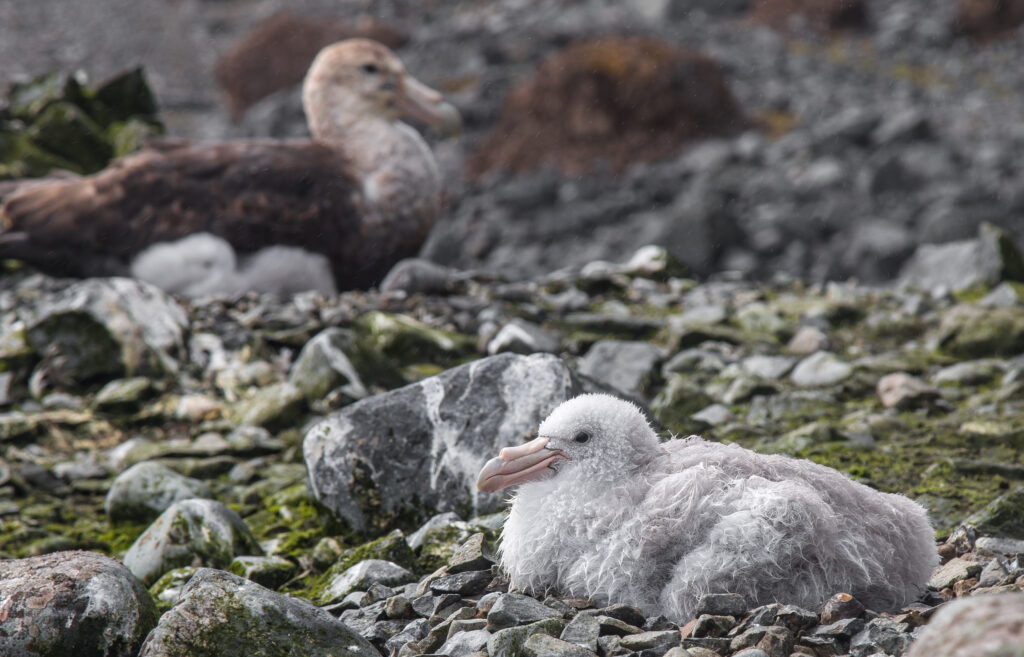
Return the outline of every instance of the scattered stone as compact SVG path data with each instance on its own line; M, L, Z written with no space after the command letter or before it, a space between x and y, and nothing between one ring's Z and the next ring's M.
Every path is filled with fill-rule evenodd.
M528 637L523 646L523 654L529 657L594 657L594 653L573 643L567 642L542 633L538 633Z
M222 654L226 646L242 647L253 646L254 637L258 637L260 655L279 656L300 654L321 657L340 655L347 657L380 657L378 651L365 639L325 611L304 600L276 593L235 575L211 569L200 569L187 584L178 603L161 617L160 621L147 638L138 657L211 657Z
M117 522L125 520L149 521L161 514L175 502L195 498L212 498L213 494L206 484L198 480L183 476L168 467L152 461L146 461L135 465L121 473L114 481L105 499L104 510L111 521Z
M152 390L152 381L146 377L133 377L125 379L116 379L107 383L95 396L93 403L97 409L114 409L134 406L147 397Z
M487 586L493 578L490 570L476 571L466 571L456 574L439 577L430 583L430 590L436 594L455 593L466 596L481 593Z
M578 369L580 373L635 398L646 398L645 392L658 370L657 367L663 356L661 350L646 342L607 340L594 343L583 358L579 360Z
M905 372L896 372L882 377L878 382L876 388L878 396L886 408L896 408L900 410L907 410L924 406L937 399L941 398L941 394L936 388Z
M795 356L809 356L829 348L829 341L827 336L824 332L817 328L812 326L803 326L793 336L787 344L786 349L789 353Z
M560 613L529 597L520 594L508 593L498 598L487 614L488 630L493 632L515 626L525 625L552 618L560 618Z
M747 610L747 604L742 596L736 593L722 593L720 594L707 594L701 597L697 604L694 612L697 617L705 614L721 616L731 616L735 617L740 616Z
M929 291L940 289L960 291L983 286L992 287L1005 280L1024 281L1024 260L1006 231L985 222L978 228L978 238L935 245L925 244L920 246L904 267L900 275L899 285Z
M492 355L507 352L523 354L529 354L541 352L556 353L560 349L559 340L537 325L519 318L515 318L503 326L493 338L487 344L487 353Z
M830 625L841 620L856 618L860 617L864 613L865 608L858 600L848 593L838 593L827 600L820 615L820 620L822 625Z
M595 615L580 613L573 617L561 633L560 638L565 641L575 644L592 652L597 652L600 625Z
M838 384L850 377L853 372L853 366L838 359L834 354L827 352L818 352L805 358L797 364L791 375L792 382L801 387L818 387Z
M1024 485L1013 489L997 498L966 520L965 524L974 526L979 533L1008 538L1019 539L1024 539Z
M407 258L396 263L380 283L379 289L383 292L403 291L408 294L442 295L448 293L453 292L457 281L457 274L456 270L437 264L431 261L419 258Z
M157 622L157 612L150 594L125 566L111 558L93 552L57 552L38 557L0 561L0 633L4 655L48 656L69 655L88 657L134 657L147 634Z
M227 566L227 571L234 573L269 589L277 589L290 580L297 570L296 566L290 560L277 556L238 556Z
M315 336L304 346L289 374L289 382L308 400L322 399L331 391L339 388L342 393L351 400L362 399L370 394L353 360L364 367L372 366L374 359L358 343L354 332L337 328L328 328Z
M477 571L490 569L494 562L493 556L486 547L484 534L478 533L472 536L456 550L448 562L448 571L453 574L469 571Z
M262 551L245 523L235 511L218 502L202 499L188 499L174 503L163 512L135 542L124 555L124 564L145 584L151 584L167 571L180 566L200 564L222 568L226 567L239 555L261 555Z
M331 580L324 589L320 599L320 604L325 605L340 600L350 593L356 590L365 590L374 584L381 584L387 586L394 586L415 580L412 573L397 564L379 559L366 559L352 566Z
M760 378L770 380L776 380L780 379L790 372L795 364L794 359L782 356L753 355L741 361L741 366L743 370Z

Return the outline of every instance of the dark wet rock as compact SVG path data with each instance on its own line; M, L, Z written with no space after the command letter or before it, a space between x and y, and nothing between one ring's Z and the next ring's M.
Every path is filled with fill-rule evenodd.
M716 64L704 55L649 37L605 37L578 41L544 60L534 77L520 85L510 95L503 112L491 135L483 139L470 159L469 169L477 175L496 168L522 173L552 162L568 173L579 173L592 169L601 159L618 171L631 162L654 160L673 155L686 140L703 135L734 132L744 123L739 110ZM633 99L640 96L659 100L643 108L635 106Z
M641 610L633 606L620 603L616 603L609 606L600 608L595 610L588 610L584 613L595 614L599 617L605 617L614 619L638 628L644 625L646 620Z
M952 291L959 291L978 286L993 286L1004 280L1024 281L1024 261L1011 236L1003 229L985 223L978 229L978 238L934 245L926 244L919 247L912 258L905 265L900 275L900 285L931 291L941 288Z
M3 638L3 653L12 657L56 657L73 654L85 657L134 657L147 633L156 624L157 614L152 598L139 581L120 562L93 552L58 552L38 557L0 561L0 596L3 606L0 634Z
M185 312L173 299L149 284L129 279L110 278L85 280L74 284L35 305L27 313L25 338L35 353L49 358L48 376L55 380L82 383L138 375L160 378L178 371L180 358L185 356L185 333L188 323Z
M212 491L203 481L180 475L170 468L155 462L147 461L135 465L118 475L111 486L104 503L104 509L108 517L113 521L129 520L140 521L148 521L154 519L177 501L194 498L213 498Z
M908 624L898 622L889 618L881 617L870 620L865 628L851 638L850 645L850 651L851 657L869 657L880 651L892 655L901 655L905 653L911 642L912 638Z
M838 593L827 600L821 611L820 620L822 625L830 625L838 621L846 619L858 618L864 613L865 609L863 605L855 598L849 594L845 593Z
M863 629L865 625L864 619L859 617L839 619L831 623L820 625L811 630L812 635L831 637L844 641L848 640Z
M488 629L492 632L516 626L525 625L552 618L560 618L560 613L527 596L519 594L509 593L498 598L487 614Z
M238 576L217 570L200 569L186 586L178 603L162 616L159 623L146 640L139 657L211 657L223 655L226 646L258 648L260 654L271 656L300 654L321 657L340 655L347 657L379 657L379 652L365 639L326 612L303 600L273 592Z
M1019 487L1001 496L967 519L967 523L976 527L979 532L993 535L1019 539L1024 539L1024 515L1022 515L1022 505L1024 505L1024 487Z
M466 571L477 571L490 569L495 560L493 555L486 545L484 533L477 533L472 536L456 550L448 561L448 572L454 574Z
M473 595L482 592L494 577L489 570L471 570L437 578L430 583L430 590L436 594L451 593L457 593L461 595Z
M189 499L176 502L165 510L134 543L124 556L124 564L144 583L151 584L167 571L180 566L201 564L221 568L226 567L239 555L259 556L263 553L248 527L235 511L216 501L200 499Z
M560 359L545 355L522 356L503 354L460 366L410 386L354 403L307 432L303 447L314 497L355 528L365 528L369 517L380 522L397 513L424 513L418 509L454 510L470 505L483 512L495 509L502 496L476 493L475 480L481 466L502 447L520 443L557 404L583 391L581 384Z
M696 621L691 631L691 636L696 637L724 637L736 624L736 618L731 615L717 615L704 613L697 616Z

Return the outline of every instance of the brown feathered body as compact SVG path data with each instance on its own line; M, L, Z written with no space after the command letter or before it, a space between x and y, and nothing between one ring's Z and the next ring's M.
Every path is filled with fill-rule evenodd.
M48 273L74 276L127 275L133 256L154 243L173 241L194 233L207 232L225 239L238 253L250 253L273 245L296 246L328 257L339 289L365 288L380 281L394 262L416 254L431 229L439 207L440 181L430 150L416 131L398 120L391 93L419 94L422 105L441 104L440 95L407 78L393 54L381 45L358 39L358 48L341 51L345 57L318 57L305 81L304 100L314 139L290 141L256 140L193 145L166 141L115 162L111 167L93 176L25 186L5 197L0 211L0 257L21 259Z

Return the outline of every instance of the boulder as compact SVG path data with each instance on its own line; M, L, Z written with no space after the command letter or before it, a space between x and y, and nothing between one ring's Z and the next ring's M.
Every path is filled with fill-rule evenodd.
M304 600L276 593L236 575L211 569L200 569L187 584L177 604L163 616L146 640L138 657L220 657L225 654L258 655L262 657L380 657L379 653L367 640L325 611Z
M144 638L157 621L157 613L152 598L136 577L122 563L98 553L73 551L53 553L33 558L0 561L0 653L8 657L135 657Z
M522 443L558 404L585 391L581 380L557 357L545 354L528 355L500 354L463 365L402 388L356 402L316 425L306 435L303 445L309 485L315 498L351 526L361 530L380 522L381 528L400 515L424 520L437 511L488 512L498 508L502 495L479 493L474 485L478 471L503 447Z

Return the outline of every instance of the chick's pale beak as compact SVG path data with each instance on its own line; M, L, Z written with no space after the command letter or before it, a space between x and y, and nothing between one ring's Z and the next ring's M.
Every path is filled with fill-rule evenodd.
M407 117L413 118L428 124L444 136L457 136L461 129L461 118L455 107L445 101L440 93L421 83L410 76L406 75L402 79L398 99L398 106L402 113Z
M563 452L547 449L548 437L539 437L521 446L503 448L499 455L485 464L478 477L477 484L478 489L484 492L495 492L510 486L540 479L550 474L548 467L557 460L568 458Z

